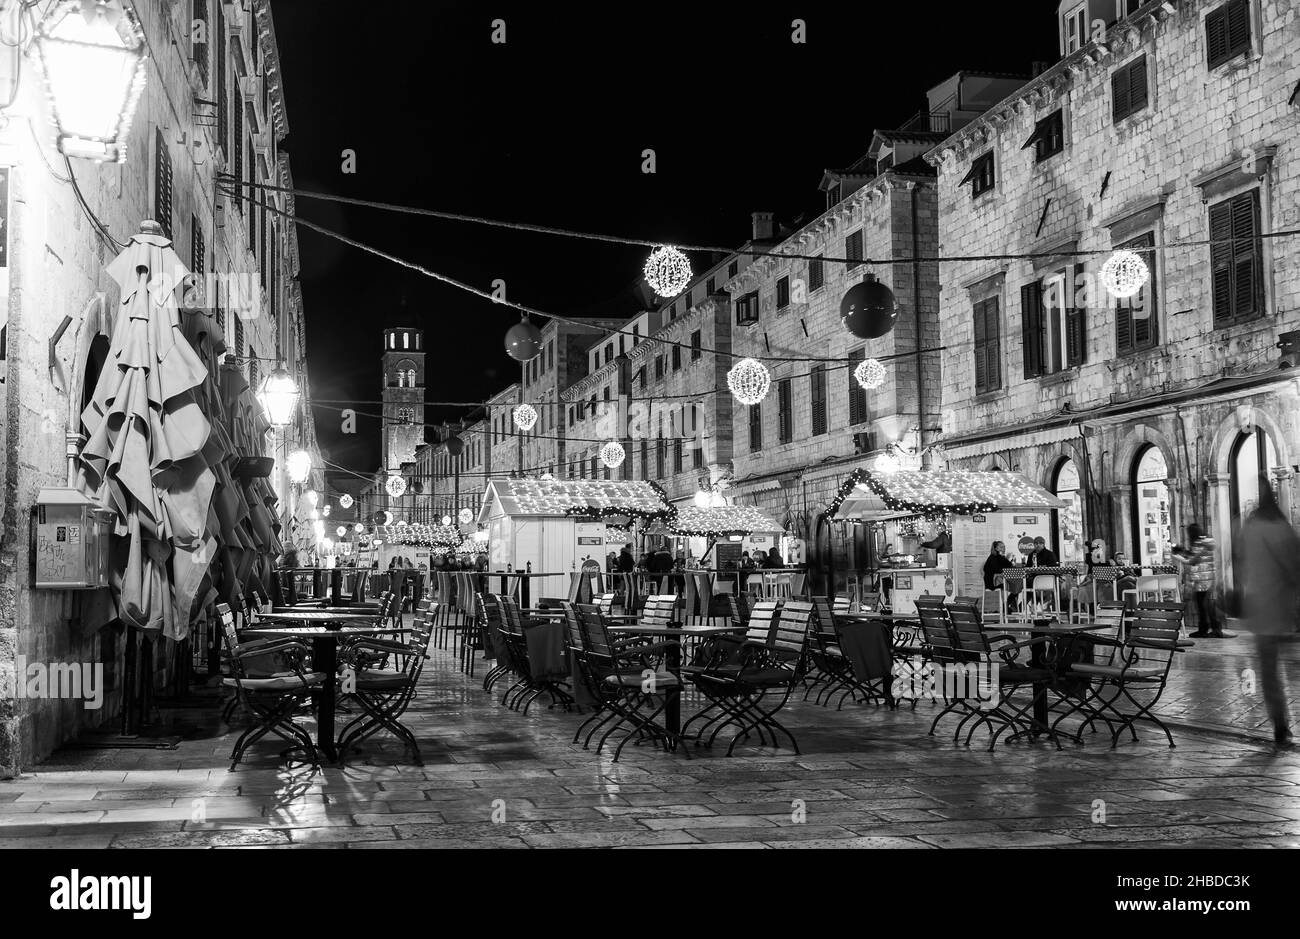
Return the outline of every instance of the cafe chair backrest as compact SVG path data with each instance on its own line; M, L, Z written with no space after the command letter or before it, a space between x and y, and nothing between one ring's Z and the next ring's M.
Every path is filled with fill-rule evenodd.
M598 607L592 604L575 604L581 630L581 636L585 653L592 668L610 668L614 661L613 647L607 632L607 625Z
M770 644L779 618L782 601L776 600L761 600L754 604L747 625L747 630L745 636L745 643L758 644L766 646Z
M594 602L600 609L603 615L608 616L612 615L615 594L611 592L603 594L595 598Z
M958 660L958 646L953 633L948 611L942 597L924 595L915 599L915 605L926 644L930 647L933 662L950 665Z
M880 603L881 594L877 591L869 591L861 593L860 606L861 611L866 612L878 612Z
M979 609L979 600L969 597L957 597L947 604L948 618L959 649L973 655L986 653L989 649L987 638L982 625Z
M816 629L823 634L833 636L835 632L832 602L826 597L817 596L812 599Z
M575 603L565 600L560 604L564 617L567 645L575 654L579 655L584 651L583 637L580 616Z
M806 649L810 629L814 627L814 605L806 601L787 600L782 606L773 629L768 646L773 650L791 657L801 656Z
M639 622L643 626L666 627L676 625L675 614L678 599L676 595L656 595L648 597Z

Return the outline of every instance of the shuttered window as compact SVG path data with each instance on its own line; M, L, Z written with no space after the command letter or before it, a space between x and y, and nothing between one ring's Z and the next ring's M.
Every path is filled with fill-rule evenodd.
M656 379L660 379L664 378L665 372L665 363L664 356L660 355L655 357L655 375Z
M661 436L656 443L656 461L658 477L661 479L666 475L666 442Z
M672 362L672 367L673 371L679 371L682 365L681 346L679 345L674 345L671 352Z
M867 392L858 382L854 373L858 364L865 360L865 348L860 348L851 352L849 358L848 383L849 424L854 426L868 421Z
M1021 305L1023 368L1024 377L1029 378L1043 375L1047 370L1045 359L1046 344L1045 340L1046 322L1042 299L1042 287L1041 282L1035 281L1021 287Z
M1064 150L1063 111L1059 109L1036 123L1035 131L1021 148L1026 149L1032 146L1035 150L1035 162L1041 162Z
M216 38L217 111L218 137L219 144L226 152L229 159L229 100L227 84L227 42L223 2L218 2L216 8L217 13L216 20L217 31Z
M1002 388L1001 377L1000 322L998 296L993 296L978 302L974 306L974 342L975 386L977 395Z
M245 177L244 172L245 159L244 148L245 144L243 96L236 75L233 92L233 132L234 136L233 149L234 164L233 169L233 175L235 179L235 194L234 203L237 211L243 214L243 198Z
M824 435L827 431L828 418L827 411L827 382L825 369L824 365L816 365L810 373L811 432L813 436Z
M789 306L790 302L790 281L788 276L783 276L777 281L776 288L776 306L778 310L782 310Z
M1250 0L1229 0L1206 16L1205 21L1208 67L1213 69L1229 61L1241 53L1249 51L1251 44Z
M690 339L691 353L691 361L696 361L700 359L702 354L702 335L701 330L696 330L692 332Z
M192 278L187 293L195 306L205 307L214 300L205 296L206 250L204 236L198 218L192 215L191 220L191 245L190 268Z
M1144 55L1134 61L1116 70L1112 76L1113 122L1117 123L1134 114L1146 109L1149 103L1147 59Z
M846 270L853 270L859 263L863 257L863 237L861 228L847 236L845 243L845 252L846 258L851 259L846 266Z
M783 444L791 442L793 437L792 391L790 379L782 379L778 384L778 441Z
M640 454L641 476L642 480L650 479L648 449L648 441L643 439L641 442Z
M751 453L759 452L762 448L762 414L761 405L753 405L748 407L748 425L749 447Z
M1065 353L1066 367L1072 368L1080 365L1086 361L1087 337L1086 332L1086 320L1083 309L1068 308L1064 311L1066 348Z
M164 234L169 239L173 237L172 207L173 172L172 163L165 136L161 128L156 128L155 141L155 170L154 213L155 219L161 226Z
M1259 191L1255 189L1211 206L1210 215L1211 262L1213 286L1213 319L1216 327L1250 319L1263 313L1262 254L1259 214Z
M959 185L972 183L972 196L976 197L994 188L996 180L994 158L993 152L989 151L973 161L970 169Z
M1120 354L1152 348L1157 344L1158 325L1156 316L1158 289L1156 282L1153 254L1142 251L1154 247L1154 232L1149 232L1118 247L1124 249L1139 251L1147 262L1151 277L1140 292L1132 298L1116 300L1116 351Z
M809 272L809 290L814 291L820 289L824 284L824 261L819 257L809 261L808 274Z

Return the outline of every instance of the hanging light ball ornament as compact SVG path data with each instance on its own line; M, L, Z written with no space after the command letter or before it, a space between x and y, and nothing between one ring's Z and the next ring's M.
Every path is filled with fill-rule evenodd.
M452 519L450 515L444 515L441 520L444 527L448 527L452 524Z
M464 441L458 436L452 434L445 442L447 451L450 456L455 457L462 455L464 447Z
M474 514L472 510L468 508L462 508L458 516L461 525L466 525L471 524L474 519Z
M886 371L884 367L878 360L871 358L863 361L855 368L854 377L862 388L866 390L872 390L884 384L886 377Z
M300 484L306 481L312 468L312 460L310 454L304 450L297 450L290 453L286 459L286 467L289 478L294 483Z
M689 260L679 249L671 246L661 246L654 249L647 260L643 272L649 286L658 296L667 298L676 296L682 292L691 280L692 272Z
M1112 296L1122 299L1131 298L1141 291L1150 278L1150 272L1147 264L1139 253L1128 250L1122 250L1114 253L1102 266L1101 275L1104 286Z
M350 494L345 493L339 497L339 502L340 506L345 509L349 508L353 505L354 499Z
M345 537L348 531L346 526L338 526L336 530L336 534L340 539Z
M390 526L393 524L394 518L393 514L389 511L380 512L381 523L386 526Z
M357 534L362 534L365 530L365 526L361 523L356 523L353 527L353 531Z
M525 403L519 405L513 409L512 415L512 419L515 426L524 431L529 431L534 427L538 419L538 413L532 405Z
M385 488L388 495L394 498L400 498L406 491L406 481L401 475L389 475L385 484Z
M609 441L600 449L599 454L602 464L611 469L619 466L624 462L626 454L622 445L616 441Z
M841 302L841 312L842 322L848 332L858 338L871 339L883 337L893 329L897 313L897 300L889 287L872 278L851 287L845 294Z
M770 388L771 378L769 371L762 363L752 358L746 358L735 365L727 374L727 384L734 397L742 404L751 406L758 404L764 399Z
M505 339L506 352L517 361L526 362L538 356L542 350L542 338L540 330L525 316L521 321L510 328L507 332Z

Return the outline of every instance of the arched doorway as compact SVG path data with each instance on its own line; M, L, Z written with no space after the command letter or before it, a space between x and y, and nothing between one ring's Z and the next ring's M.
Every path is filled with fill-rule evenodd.
M1062 563L1082 563L1086 556L1083 511L1083 498L1078 467L1074 459L1067 457L1060 461L1054 474L1052 490L1057 497L1068 503L1067 507L1054 512L1054 539L1057 555Z
M1173 522L1171 490L1168 466L1164 453L1157 447L1149 444L1138 453L1133 467L1133 556L1140 566L1166 565L1171 563Z
M1278 466L1278 456L1275 444L1267 432L1261 427L1249 427L1242 431L1234 442L1230 454L1229 466L1230 474L1230 513L1233 553L1234 584L1239 582L1241 572L1236 569L1237 539L1241 524L1258 506L1261 484L1273 486L1271 471Z

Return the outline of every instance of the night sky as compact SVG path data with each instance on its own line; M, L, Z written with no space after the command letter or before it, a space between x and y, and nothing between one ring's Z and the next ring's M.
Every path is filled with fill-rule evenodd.
M796 3L763 5L676 3L604 5L458 2L400 2L373 6L335 0L275 0L273 6L287 99L292 164L298 189L671 242L738 246L749 237L751 210L773 210L782 224L811 220L825 208L817 187L823 169L843 167L865 153L875 127L893 128L923 108L925 90L962 68L1030 74L1034 60L1056 61L1055 3ZM372 401L380 397L381 329L412 324L426 329L429 400L482 401L520 376L501 339L518 314L300 227L309 368L315 400ZM299 197L298 216L485 289L502 277L513 301L570 316L631 315L645 250L396 214ZM329 460L366 472L379 463L378 420L360 420L356 436L341 435L337 410L316 408L317 436ZM792 18L807 21L807 44L790 42ZM506 44L490 43L492 19L506 20ZM641 173L641 152L655 149L658 173ZM356 150L356 174L341 172L344 149ZM455 418L462 411L430 409L428 421Z

